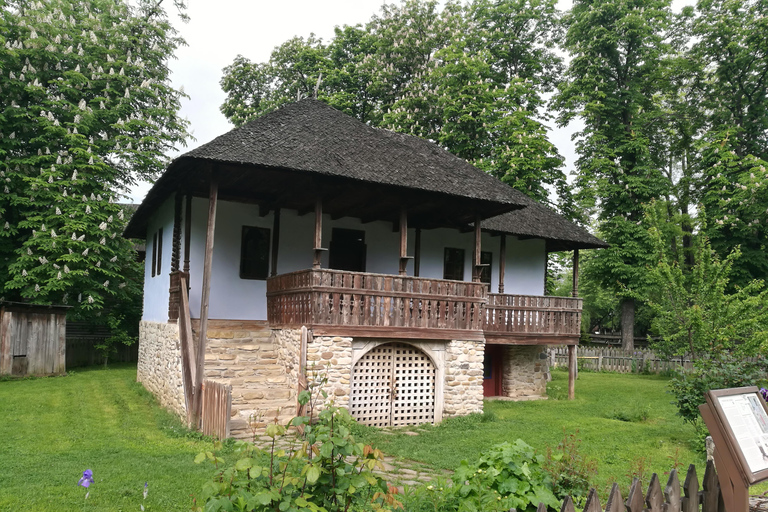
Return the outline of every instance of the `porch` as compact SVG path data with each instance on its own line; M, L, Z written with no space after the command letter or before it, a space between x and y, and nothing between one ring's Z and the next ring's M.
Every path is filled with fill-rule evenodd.
M267 312L269 325L276 327L295 327L306 326L318 334L365 337L388 337L408 339L448 339L485 340L487 344L558 345L579 343L582 299L576 298L488 293L488 286L483 283L324 269L308 269L270 277L267 281Z

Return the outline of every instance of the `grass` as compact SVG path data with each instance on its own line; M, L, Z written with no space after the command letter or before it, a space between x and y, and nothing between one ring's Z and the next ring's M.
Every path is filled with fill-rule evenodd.
M464 459L473 462L481 452L496 444L520 438L540 452L545 454L547 447L556 447L566 434L578 432L582 453L597 461L598 474L592 484L605 496L612 482L618 482L626 492L633 476L642 476L645 483L655 471L665 480L664 474L677 464L679 471L685 472L690 463L696 464L699 477L703 476L705 457L693 450L694 429L678 417L667 390L669 379L657 376L581 372L576 386L576 401L567 401L567 373L555 371L548 387L549 400L522 402L486 401L484 414L446 420L437 427L429 425L406 429L419 435L410 435L402 431L381 431L376 429L360 428L363 438L389 454L425 463L438 468L453 469Z
M68 376L0 382L0 483L0 510L70 511L93 510L139 510L142 503L148 511L189 511L192 503L190 493L198 493L204 481L212 475L212 466L193 464L196 453L213 448L211 442L183 428L179 421L157 406L155 399L136 381L136 366L130 365L108 369L96 368L78 371ZM85 469L92 469L95 479L88 500L84 500L86 490L76 484ZM150 486L146 502L141 498L145 481Z

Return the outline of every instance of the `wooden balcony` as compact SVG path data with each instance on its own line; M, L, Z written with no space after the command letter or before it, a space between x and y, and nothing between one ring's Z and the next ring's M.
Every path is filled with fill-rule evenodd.
M485 308L484 327L486 342L492 344L525 344L530 345L553 344L577 344L580 334L580 328L582 305L583 300L579 298L500 294L489 294Z
M309 269L273 277L267 280L268 320L272 326L306 326L312 328L315 334L378 337L483 340L483 310L487 296L485 284L477 283L321 269Z
M485 340L494 344L573 344L579 341L582 299L574 298L500 294L488 294L486 285L479 283L320 269L308 269L269 278L267 282L268 322L275 327L292 327L307 326L320 335L437 339Z

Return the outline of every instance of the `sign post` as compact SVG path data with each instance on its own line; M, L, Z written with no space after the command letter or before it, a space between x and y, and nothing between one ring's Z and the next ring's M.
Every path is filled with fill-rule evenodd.
M768 407L755 386L710 391L705 395L706 403L699 407L703 419L714 441L715 446L714 457L726 512L749 512L749 487L768 478Z

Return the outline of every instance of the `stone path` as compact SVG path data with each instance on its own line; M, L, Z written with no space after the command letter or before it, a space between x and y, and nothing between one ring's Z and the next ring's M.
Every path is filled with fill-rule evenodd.
M433 468L425 464L416 461L406 460L401 458L385 455L382 460L383 468L374 468L374 473L385 479L388 484L397 486L402 491L403 487L421 485L439 478L445 479L450 476L452 472ZM278 440L276 444L277 448L288 450L300 443L295 436L287 436ZM269 449L272 441L270 437L262 435L253 439L256 445L264 449Z

